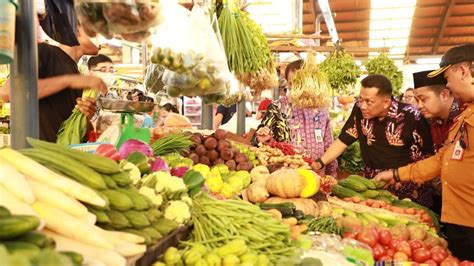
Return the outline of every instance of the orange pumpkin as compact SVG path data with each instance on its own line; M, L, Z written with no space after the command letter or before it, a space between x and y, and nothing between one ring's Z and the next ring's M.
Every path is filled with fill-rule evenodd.
M267 177L266 184L267 189L270 194L284 198L296 198L300 197L305 198L311 197L313 195L318 191L320 186L319 177L317 174L310 170L304 169L281 169L274 172Z
M266 181L266 187L270 194L278 196L284 198L295 198L299 197L304 187L303 181L299 174L296 170L290 169L280 169L269 176Z

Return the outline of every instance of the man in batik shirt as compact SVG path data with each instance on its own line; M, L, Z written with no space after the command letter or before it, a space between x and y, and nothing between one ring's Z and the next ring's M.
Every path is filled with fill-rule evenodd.
M370 75L362 80L360 96L338 138L317 161L320 167L333 161L343 153L345 149L355 141L359 141L362 155L365 165L364 175L368 178L373 178L378 172L388 169L393 169L424 158L433 153L433 145L431 137L429 124L413 106L399 102L392 97L392 84L384 75ZM401 198L409 198L429 207L432 203L432 188L430 183L418 185L411 183L397 183L388 188Z

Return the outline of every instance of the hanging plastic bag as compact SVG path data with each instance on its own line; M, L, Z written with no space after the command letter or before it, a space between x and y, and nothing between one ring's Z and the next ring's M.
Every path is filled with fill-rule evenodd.
M216 95L217 98L223 98L228 92L228 82L231 75L228 69L225 53L211 24L208 15L197 5L195 5L189 16L188 25L188 40L182 43L177 48L178 52L178 62L175 57L171 62L161 62L167 69L163 76L163 81L167 88L168 94L174 98L181 95L188 96ZM161 51L171 52L170 50L158 48Z
M162 1L140 0L78 0L76 3L76 11L81 22L86 32L89 36L93 37L98 33L109 39L114 37L114 35L119 35L125 39L130 41L139 42L150 35L149 29L162 21L163 7Z
M151 64L147 66L146 73L144 79L144 84L147 90L148 91L154 93L161 92L159 91L164 91L164 85L162 81L162 77L164 72L164 68L160 65L155 64Z

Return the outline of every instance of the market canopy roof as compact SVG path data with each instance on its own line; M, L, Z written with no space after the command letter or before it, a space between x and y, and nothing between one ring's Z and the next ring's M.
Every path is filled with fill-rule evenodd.
M446 50L453 46L466 43L474 43L474 1L470 0L405 0L401 1L385 0L329 0L329 6L334 15L335 26L339 37L344 47L375 47L374 45L384 45L398 51L392 54L394 58L414 60L421 57L432 56L440 57ZM308 34L314 33L316 29L315 21L317 16L321 11L319 5L312 0L303 0L303 33ZM321 20L321 35L329 35L328 28L324 20ZM354 52L355 57L367 57L369 52ZM379 37L375 41L370 38L374 36ZM372 13L372 8L377 11L379 13ZM321 41L321 45L325 45L325 41ZM399 12L396 7L402 7ZM379 31L374 33L374 28ZM410 24L405 30L406 24ZM374 22L371 25L371 18ZM387 31L387 27L392 28ZM406 32L410 33L406 37Z

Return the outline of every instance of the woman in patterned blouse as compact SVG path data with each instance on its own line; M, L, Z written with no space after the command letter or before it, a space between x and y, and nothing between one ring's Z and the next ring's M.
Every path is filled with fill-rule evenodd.
M280 97L280 107L272 103L268 108L257 131L256 138L256 142L260 143L264 143L273 139L277 141L289 142L306 156L314 160L323 154L328 147L333 143L333 137L332 130L330 126L330 119L328 109L291 108L291 104L286 96ZM285 70L285 77L288 81L288 85L291 89L291 83L296 71L302 67L304 62L303 60L298 60L288 64ZM325 166L324 173L333 176L337 176L337 160Z

